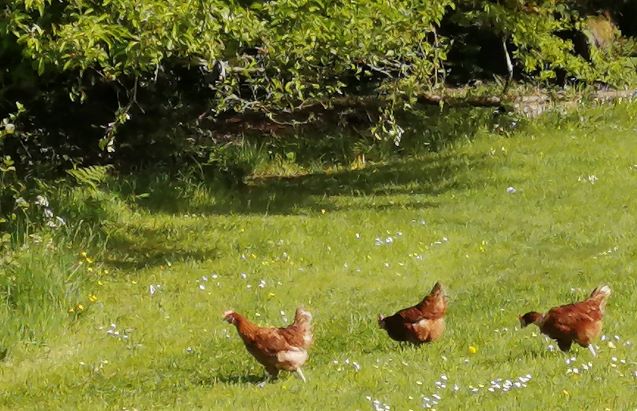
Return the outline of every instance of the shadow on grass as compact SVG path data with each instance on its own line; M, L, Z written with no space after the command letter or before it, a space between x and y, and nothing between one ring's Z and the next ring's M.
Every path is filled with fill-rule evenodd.
M179 236L167 234L166 229L157 228L153 229L144 227L133 226L114 234L109 241L109 254L106 261L109 265L124 271L161 266L169 266L174 263L188 260L195 261L213 260L220 257L220 251L216 245L205 242L198 242L193 245L192 241L185 242L180 240Z
M240 384L251 384L256 385L263 382L265 379L265 374L258 375L254 374L246 375L241 375L231 374L229 375L225 375L213 376L202 378L195 382L199 384L205 386L213 386L219 384L229 384L233 385ZM278 380L274 379L266 383L270 384Z
M456 140L471 140L484 125L495 120L491 112L471 110L429 114L410 120L403 147L390 149L393 160L375 164L369 163L360 169L350 169L344 166L338 170L305 175L256 177L247 180L245 185L232 188L224 187L219 180L205 180L199 175L178 172L171 174L151 173L122 176L110 184L110 190L145 213L153 215L227 215L258 216L262 215L299 216L324 212L352 211L369 212L390 212L397 209L423 210L438 207L438 196L451 190L461 190L470 186L470 175L485 165L485 158L439 149ZM112 254L110 263L122 269L135 269L187 260L202 260L219 257L216 245L202 245L197 249L192 249L192 241L186 241L190 248L180 245L181 236L165 232L167 224L160 222L156 226L143 228L131 225L112 236L109 245ZM330 150L340 153L332 164L349 164L354 157L356 141L351 141L348 136L332 137L318 135L264 142L263 146L282 153L296 153L297 164L309 164L311 159L323 158ZM256 154L268 156L268 150L259 147ZM244 157L250 157L255 152L248 152ZM410 154L418 157L399 158Z
M200 183L189 190L188 184L165 180L161 182L151 182L144 185L136 184L137 190L145 193L145 198L139 198L136 202L141 209L151 213L220 215L239 214L301 215L323 210L334 211L353 209L387 210L394 208L424 209L438 206L434 197L450 190L463 188L466 184L461 178L468 172L481 166L482 160L450 155L433 155L420 159L399 160L388 164L371 165L361 170L344 170L335 172L286 177L259 177L249 180L245 186L234 189L225 189L213 184ZM428 200L407 198L394 203L390 196L411 196L416 195L432 196ZM139 195L128 190L121 190L124 196ZM357 201L371 198L375 201Z
M207 182L171 181L166 175L155 181L125 181L118 185L120 196L134 200L137 207L145 213L157 215L234 215L255 216L264 215L299 216L319 213L355 210L359 211L390 212L397 209L423 210L438 207L437 196L451 190L460 190L469 186L468 175L484 165L484 159L457 155L432 154L419 159L400 160L387 164L371 165L361 170L344 170L336 172L286 177L263 177L251 179L245 187L225 190ZM115 232L109 241L110 257L109 263L123 271L163 265L188 260L202 261L219 258L219 250L215 243L197 242L193 249L193 241L185 241L184 227L172 227L168 220L164 223L159 221L155 227L131 225ZM190 233L193 239L196 233Z

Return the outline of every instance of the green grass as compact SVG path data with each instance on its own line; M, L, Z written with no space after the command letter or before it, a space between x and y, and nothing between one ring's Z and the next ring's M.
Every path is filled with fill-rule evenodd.
M569 116L551 115L507 136L479 131L473 140L462 139L436 153L414 155L353 170L334 168L325 173L283 178L261 176L242 189L214 195L204 185L182 192L172 200L140 199L123 218L97 262L85 293L98 296L77 319L70 314L66 328L51 333L44 345L15 347L0 366L0 404L6 409L374 409L368 396L397 410L422 409L423 397L441 396L437 409L626 409L637 406L637 353L636 289L637 215L635 208L637 173L637 133L634 127L637 105L585 110ZM315 345L304 368L307 384L288 374L261 389L256 385L264 371L247 353L233 328L221 320L222 311L233 308L261 324L281 325L301 303L315 315ZM612 286L604 331L616 348L600 341L597 359L578 347L568 355L547 350L548 343L532 328L518 330L517 316L532 309L540 310L582 298L601 282ZM450 298L446 335L438 342L415 349L402 349L375 325L377 313L387 314L418 301L438 279L446 285ZM514 380L529 373L532 377L525 387L489 392L492 379ZM443 373L448 379L447 388L435 388ZM88 268L78 249L70 252ZM149 285L161 285L152 297ZM569 357L576 357L575 364L565 364ZM567 373L575 365L579 374Z

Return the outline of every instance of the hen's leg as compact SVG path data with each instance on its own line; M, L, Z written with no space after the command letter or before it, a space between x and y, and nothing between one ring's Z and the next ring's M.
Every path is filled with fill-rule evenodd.
M265 378L262 382L257 385L260 387L264 387L266 383L270 382L273 379L277 378L279 370L274 367L275 368L266 368L266 374Z
M558 346L562 352L567 352L570 350L572 343L572 341L568 340L557 340Z
M298 368L295 372L304 383L306 383L306 378L305 378L303 373L301 369L302 368Z
M258 387L263 388L266 384L267 383L271 381L272 377L270 373L266 373L264 380L257 384Z

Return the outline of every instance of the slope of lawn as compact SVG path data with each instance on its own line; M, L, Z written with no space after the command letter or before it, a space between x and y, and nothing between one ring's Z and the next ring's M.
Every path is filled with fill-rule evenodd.
M550 115L507 135L480 132L471 141L460 141L441 151L351 170L334 169L315 174L281 178L267 175L252 179L247 187L220 199L202 188L197 196L181 198L179 209L162 208L160 199L152 206L134 205L100 257L78 254L79 268L96 274L85 310L44 346L17 350L0 365L0 405L6 409L393 409L627 409L637 407L637 293L637 134L634 104L583 110L568 116ZM259 387L264 371L245 350L233 327L221 320L222 311L233 308L261 324L286 325L298 304L314 313L315 342L304 370L308 383L284 372L278 381ZM541 310L582 298L602 282L613 287L597 357L576 346L568 355L558 352L532 327L520 331L517 316L532 309ZM388 314L418 301L438 279L449 289L448 329L442 340L416 349L399 347L375 324L378 313Z

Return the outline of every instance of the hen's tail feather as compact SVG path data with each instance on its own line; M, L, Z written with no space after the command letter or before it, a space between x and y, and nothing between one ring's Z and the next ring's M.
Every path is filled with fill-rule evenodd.
M611 294L611 290L609 286L607 285L603 285L594 289L591 293L589 298L600 298L598 297L607 298Z
M444 297L444 290L442 285L440 282L436 282L433 287L430 293L430 295L434 296L443 295Z
M430 314L434 316L438 316L443 317L446 310L447 302L447 298L444 291L442 284L440 282L436 282L429 294L417 305L418 308L426 311Z
M293 326L296 326L302 332L304 341L307 348L311 345L313 339L312 330L312 324L311 326L312 316L311 314L300 307L296 311Z
M599 303L602 310L604 309L607 301L611 293L611 288L607 285L603 285L594 289L589 296L589 300L595 301Z

